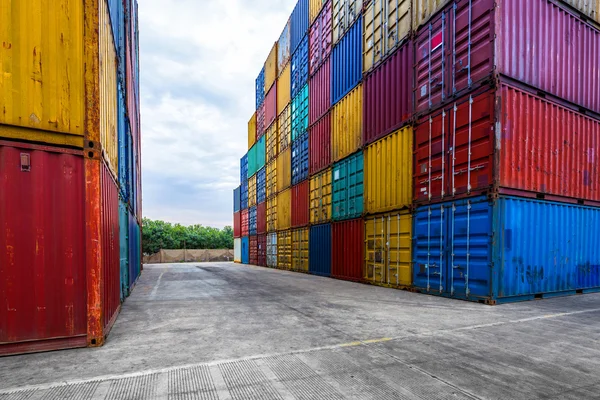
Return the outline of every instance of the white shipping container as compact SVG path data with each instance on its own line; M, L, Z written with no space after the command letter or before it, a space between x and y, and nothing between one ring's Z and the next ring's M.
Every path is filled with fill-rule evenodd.
M242 246L241 238L238 238L234 239L234 262L239 263L241 263L242 259L242 254L241 250Z
M267 266L273 268L277 268L277 233L270 233L267 237Z

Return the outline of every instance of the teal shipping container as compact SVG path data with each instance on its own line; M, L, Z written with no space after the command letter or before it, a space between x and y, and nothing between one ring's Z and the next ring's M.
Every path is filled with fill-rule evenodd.
M129 222L127 205L121 198L119 201L119 215L120 237L120 265L121 287L121 302L130 295L129 286Z
M291 139L294 141L308 131L309 121L309 86L307 83L300 91L297 96L293 98L291 106Z
M136 218L132 213L129 213L129 284L129 291L130 293L140 275L141 271L141 230Z
M263 135L249 151L248 154L248 168L247 177L249 178L256 174L259 170L265 166L266 158L266 145L265 147L266 139L266 135Z
M333 188L332 201L333 206L332 215L332 220L337 221L361 217L363 213L364 185L364 161L363 152L360 151L334 164L332 175L332 184Z

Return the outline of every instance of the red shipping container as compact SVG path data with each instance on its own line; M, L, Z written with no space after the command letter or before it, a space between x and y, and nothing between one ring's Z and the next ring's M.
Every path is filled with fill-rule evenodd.
M328 113L320 120L315 124L309 128L309 155L310 175L313 175L328 167L331 162L331 113Z
M81 151L6 142L0 142L0 250L0 331L0 355L52 350L64 348L83 347L87 346L87 292L86 288L84 163Z
M258 235L257 238L257 265L265 267L267 266L267 235Z
M331 106L331 61L329 57L318 71L309 79L309 124L311 125L315 123L325 114L330 110Z
M258 265L258 243L257 236L254 235L249 237L249 264L252 265Z
M257 205L257 234L264 234L267 232L266 213L266 202L264 202Z
M275 120L277 116L277 85L273 85L272 87L266 95L265 100L261 108L264 108L264 117L265 115L264 129L265 131Z
M483 192L498 192L565 201L600 204L600 169L597 152L600 144L600 122L564 105L540 97L518 87L514 83L500 82L498 89L481 90L472 95L467 95L436 113L421 119L415 129L414 198L416 202L434 201Z
M323 7L319 15L314 22L310 29L309 36L309 57L310 59L309 68L310 75L314 74L331 52L333 39L332 23L333 19L332 14L332 1L329 0Z
M388 134L392 133L410 120L413 113L412 91L413 77L413 42L409 41L398 49L385 61L380 65L366 78L364 83L363 128L363 141L365 145L371 143Z
M415 48L416 79L415 96L416 111L421 114L437 108L442 104L475 89L497 73L514 79L598 113L600 106L600 31L549 0L502 0L456 0L430 21L432 25L423 26L417 33ZM540 27L550 27L549 31Z
M234 238L240 238L242 237L241 216L241 212L234 212L233 216Z
M256 132L256 136L257 140L264 135L268 126L267 124L266 126L266 118L265 114L266 110L266 104L265 106L266 101L264 101L261 106L257 109L256 114L257 120L256 127L257 131Z
M331 276L335 278L354 281L361 281L363 277L362 270L364 259L364 222L362 218L350 220L340 222L336 222L332 224L332 271Z
M309 191L310 189L309 180L306 180L301 183L292 187L291 214L291 223L293 228L303 227L309 225Z
M246 209L241 211L241 236L243 237L248 236L249 232L249 224L248 213L248 209Z

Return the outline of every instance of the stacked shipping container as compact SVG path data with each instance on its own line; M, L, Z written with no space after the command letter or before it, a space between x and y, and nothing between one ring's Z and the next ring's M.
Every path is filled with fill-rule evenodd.
M131 0L67 1L60 7L28 7L15 0L3 0L2 7L12 11L0 15L5 36L0 57L7 61L0 66L0 72L5 78L0 88L0 107L5 111L0 116L0 219L3 229L0 235L0 247L9 251L0 252L0 302L6 305L0 312L0 355L102 345L118 314L121 302L128 296L141 271L141 204L139 82L137 4ZM83 24L85 20L97 21L97 25ZM22 24L26 21L39 21L34 24Z
M582 1L454 0L349 0L299 1L278 42L277 62L272 62L273 49L265 65L277 64L277 118L269 117L278 124L267 140L266 195L267 266L477 301L489 304L600 290L598 219L600 215L600 168L595 151L600 130L600 36L597 9ZM523 14L553 28L551 38L522 21ZM265 84L257 85L257 116L264 104ZM242 189L253 176L242 173ZM261 133L249 131L252 146Z

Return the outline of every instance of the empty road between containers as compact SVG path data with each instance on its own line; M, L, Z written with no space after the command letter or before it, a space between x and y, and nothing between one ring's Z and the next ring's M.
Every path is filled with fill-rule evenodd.
M82 349L0 358L0 399L342 399L598 399L600 394L600 293L493 307L283 271L225 263L146 266L133 295L125 304L104 348Z

